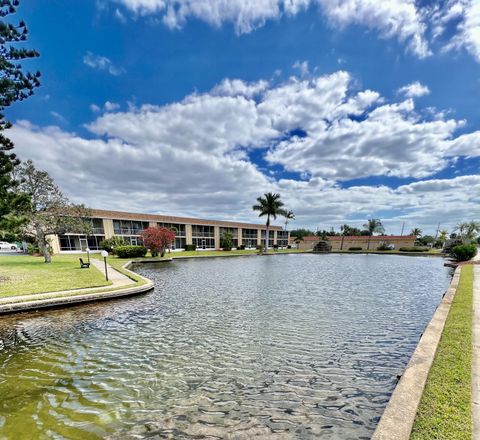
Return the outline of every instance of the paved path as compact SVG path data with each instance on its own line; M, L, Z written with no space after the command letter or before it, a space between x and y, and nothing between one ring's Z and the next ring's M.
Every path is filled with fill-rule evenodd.
M473 267L474 272L473 289L473 351L472 374L472 408L473 430L473 440L480 440L480 265L476 264ZM480 260L480 254L478 254L475 260Z
M134 283L134 281L122 273L116 270L111 266L107 262L107 270L109 279L112 283L114 287L127 285ZM95 259L91 259L90 261L92 265L102 272L104 275L105 271L104 261L99 260Z
M86 293L107 290L114 288L125 286L135 285L136 282L118 271L108 264L107 265L109 280L113 283L107 286L60 291L57 291L26 295L11 296L0 298L0 307L3 305L10 304L21 301L22 302L27 300L32 301L45 299L54 296L61 296ZM94 270L100 270L104 275L104 262L96 259L90 259Z

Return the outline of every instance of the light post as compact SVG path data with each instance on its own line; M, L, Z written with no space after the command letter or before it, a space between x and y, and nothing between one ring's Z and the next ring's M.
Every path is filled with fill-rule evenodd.
M104 259L105 273L106 281L108 281L108 277L107 262L108 252L104 250L101 253L101 255Z
M89 255L90 251L90 248L87 247L86 249L87 255L88 264L90 265L90 259Z

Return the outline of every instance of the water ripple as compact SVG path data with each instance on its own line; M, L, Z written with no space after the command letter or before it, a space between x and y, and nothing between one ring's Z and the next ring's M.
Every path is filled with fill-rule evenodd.
M448 284L449 276L440 259L349 255L284 255L273 258L269 257L184 261L140 269L141 273L155 281L155 292L149 295L59 310L7 317L0 320L0 438L111 439L157 438L162 439L304 439L323 438L356 439L369 438L409 357Z

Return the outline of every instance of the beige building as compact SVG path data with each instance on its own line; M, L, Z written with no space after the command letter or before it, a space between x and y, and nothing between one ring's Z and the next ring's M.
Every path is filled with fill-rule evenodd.
M79 234L63 234L50 237L54 253L75 252L83 251L87 248L93 251L100 250L99 242L114 236L121 236L131 244L141 244L140 232L146 228L159 226L171 228L175 228L177 232L175 242L173 246L173 250L183 250L186 245L196 245L197 249L220 249L220 237L225 232L229 232L233 235L234 249L243 245L247 249L252 249L261 244L265 245L266 235L266 226L264 225L226 221L209 220L171 216L145 214L100 210L92 210L92 234L88 236ZM289 233L278 226L270 226L269 235L269 246L287 247L289 239Z
M401 247L409 247L414 246L416 238L415 236L346 236L329 236L327 238L332 247L332 250L348 250L353 247L360 248L364 251L368 249L373 250L377 249L380 245L385 244L393 246L393 248L398 250ZM310 250L322 239L316 236L307 236L301 241L295 242L295 237L290 238L291 244L296 244L299 249Z

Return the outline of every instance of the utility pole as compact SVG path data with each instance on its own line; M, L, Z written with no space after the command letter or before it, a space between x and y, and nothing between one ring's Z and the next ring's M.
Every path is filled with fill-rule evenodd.
M438 237L440 227L440 223L439 221L437 228L435 238L435 243Z
M405 223L404 221L402 225L401 236L403 236Z

